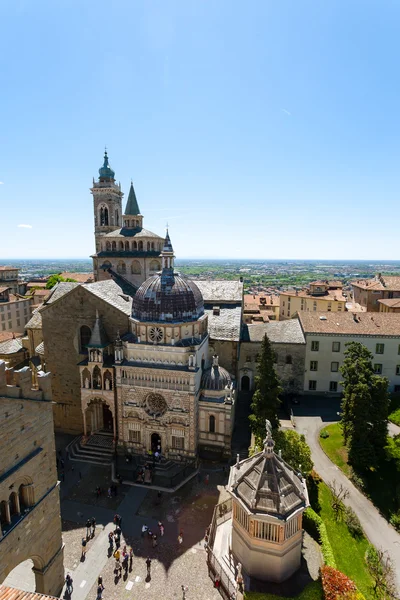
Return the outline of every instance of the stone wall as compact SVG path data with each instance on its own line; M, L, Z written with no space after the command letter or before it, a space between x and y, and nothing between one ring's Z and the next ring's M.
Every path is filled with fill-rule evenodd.
M0 562L0 584L19 563L29 559L33 559L37 592L58 596L62 588L64 579L60 508L56 466L52 405L49 401L30 400L0 397L0 499L1 513Z
M83 432L83 421L80 397L80 377L78 363L87 356L80 353L79 343L80 327L84 325L94 328L97 308L103 324L110 341L115 340L118 329L122 336L129 328L128 316L93 294L81 286L77 286L69 293L62 297L53 304L46 305L42 310L42 327L45 350L45 359L47 369L52 372L52 389L54 405L54 421L55 429L67 433L78 434Z

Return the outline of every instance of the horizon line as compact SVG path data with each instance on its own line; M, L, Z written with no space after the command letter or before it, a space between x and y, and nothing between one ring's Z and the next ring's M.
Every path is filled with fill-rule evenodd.
M337 262L400 262L400 259L390 259L382 258L378 259L368 258L345 258L341 259L335 258L264 258L252 258L246 257L234 258L225 256L212 258L198 256L200 257L185 257L175 258L175 261L186 260L218 261L222 260L241 261L289 261L324 262L328 262L332 261ZM37 261L35 260L42 261L46 260L51 261L81 261L90 262L91 258L79 257L36 257L32 258L24 257L14 257L4 259L0 257L0 263L6 260L9 261Z

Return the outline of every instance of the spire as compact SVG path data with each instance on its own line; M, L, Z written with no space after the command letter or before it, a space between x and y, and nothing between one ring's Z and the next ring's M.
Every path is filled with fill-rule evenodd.
M140 215L140 211L136 197L133 185L133 183L131 180L131 185L124 214L128 216L135 216Z
M165 279L166 276L174 276L174 269L173 271L174 263L174 253L169 234L167 229L163 248L161 253L162 263L162 275Z
M99 177L100 181L113 181L114 183L115 177L115 173L110 166L109 163L108 157L107 150L105 149L103 166L99 169Z
M163 251L161 252L165 253L163 252L173 253L173 249L169 235L168 228L167 228L166 232L166 236L164 242Z
M96 310L96 320L92 332L88 347L102 348L109 345L109 341L97 309Z

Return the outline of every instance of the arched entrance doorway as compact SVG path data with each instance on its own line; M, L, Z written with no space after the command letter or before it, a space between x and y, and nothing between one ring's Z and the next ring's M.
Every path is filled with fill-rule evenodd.
M157 433L153 433L151 436L151 448L152 452L156 452L157 450L160 454L161 452L161 438L159 434Z
M89 403L85 409L83 404L84 430L84 436L91 435L95 433L102 433L113 434L114 438L116 437L116 425L112 410L105 401L99 398L95 398L89 402Z
M244 391L249 391L250 389L250 380L249 376L245 375L243 375L241 379L241 390Z

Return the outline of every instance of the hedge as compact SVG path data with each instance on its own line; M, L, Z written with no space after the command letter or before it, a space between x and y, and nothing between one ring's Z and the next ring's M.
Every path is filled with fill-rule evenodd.
M304 528L309 534L314 539L320 544L325 564L330 567L336 568L336 564L333 551L329 540L325 524L319 515L310 507L305 510L303 517L303 524Z

